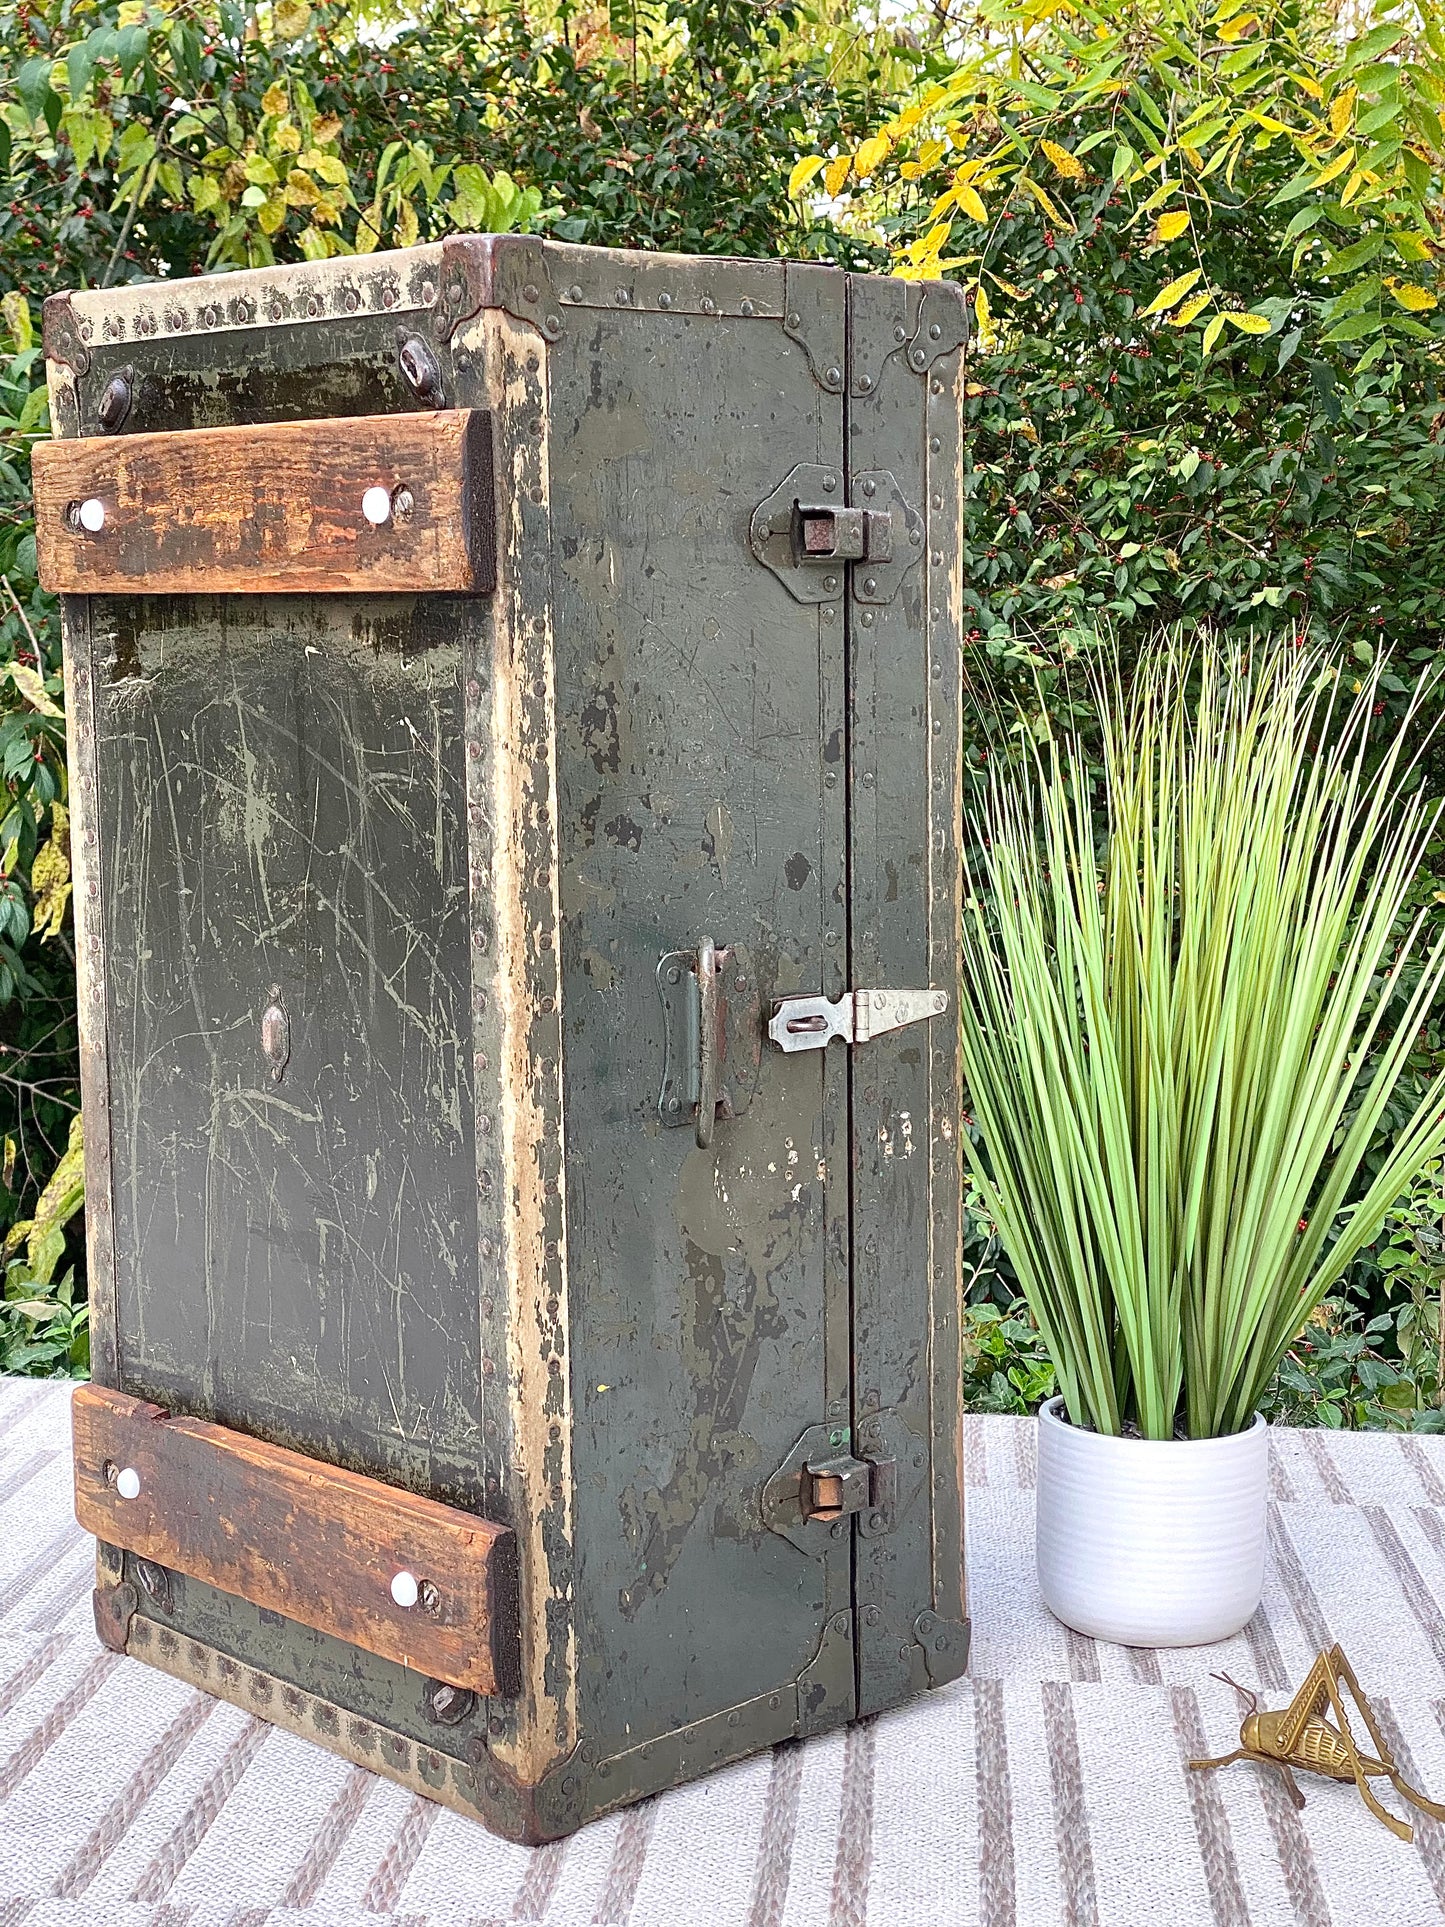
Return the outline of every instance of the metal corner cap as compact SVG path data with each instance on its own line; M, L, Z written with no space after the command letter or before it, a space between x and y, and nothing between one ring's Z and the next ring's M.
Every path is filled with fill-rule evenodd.
M68 365L79 376L83 376L90 367L90 354L82 335L72 296L69 292L51 294L44 300L42 308L42 341L46 358L50 363Z

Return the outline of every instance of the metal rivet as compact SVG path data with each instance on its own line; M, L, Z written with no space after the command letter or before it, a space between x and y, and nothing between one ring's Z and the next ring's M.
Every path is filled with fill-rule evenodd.
M755 312L755 304L750 300L745 299L740 304L740 314L744 317L752 317Z
M861 624L866 627L873 626L874 620L874 615L872 611L864 611L861 616Z
M307 312L308 316L314 318L319 314L320 310L319 304L315 297L310 297L307 302Z
M923 537L922 532L919 528L915 528L910 531L910 545L917 547L922 545Z
M838 385L841 381L841 369L831 366L826 371L825 380L830 387Z
M673 297L669 291L664 290L658 296L658 304L661 309L671 309Z
M934 550L931 557L932 565L936 567L942 566L943 560L943 556L941 550Z
M429 280L423 283L421 290L421 298L423 305L430 305L436 300L436 289L434 283Z
M831 492L835 490L837 486L837 477L831 473L826 473L822 479L822 486L825 492Z
M823 586L826 591L830 592L835 592L838 586L838 580L836 576L832 575L828 575L823 578Z
M801 324L801 317L799 313L792 312L787 315L785 325L790 330L795 330L799 328ZM830 369L829 373L831 377L832 372Z
M857 385L860 392L866 393L871 391L873 384L872 378L866 375L860 377Z
M524 300L529 303L537 302L539 292L535 283L526 283L522 291Z
M394 518L400 522L410 519L415 507L413 492L405 485L401 485L394 492L391 498L391 511Z
M935 379L931 386L931 392L935 395L942 395L944 392L944 385L943 381L939 379Z
M894 327L894 338L896 343L901 344L906 340L906 330L901 324Z
M382 299L383 306L389 310L394 306L397 296L394 288L389 286L383 290Z
M627 305L630 299L630 292L628 288L624 287L618 287L615 292L615 300L618 305Z
M124 1467L117 1472L115 1480L115 1490L121 1499L129 1501L138 1498L141 1490L141 1482L139 1474L134 1468Z
M864 480L862 484L862 492L867 496L871 497L876 493L877 485L876 481L871 477Z
M361 506L364 517L374 527L384 526L392 516L392 499L390 491L379 485L373 485L364 492Z
M837 1634L846 1634L850 1629L848 1615L841 1613L833 1618L831 1630Z
M877 587L876 577L870 577L865 578L863 585L864 592L870 595L875 594Z
M417 1604L420 1594L419 1583L410 1571L402 1570L395 1574L390 1583L390 1593L395 1604L404 1609L410 1609Z
M841 1540L845 1537L846 1529L842 1521L833 1524L830 1529L830 1537L835 1540Z
M915 369L920 371L927 366L927 353L921 347L913 350L909 358L911 364Z
M940 452L942 444L939 437L935 436L930 439L929 446L931 452L936 453Z
M940 339L942 333L941 326L936 323L930 327L929 332L930 338L936 341Z
M716 310L716 304L713 298L709 296L704 296L700 302L701 311L706 314L713 314Z
M549 313L545 318L545 330L549 336L554 336L560 332L561 326L560 316L554 313Z
M941 492L933 494L932 501L932 506L936 509L942 509L944 499Z
M573 284L569 289L567 295L568 299L574 302L580 302L583 298L583 291L580 284Z

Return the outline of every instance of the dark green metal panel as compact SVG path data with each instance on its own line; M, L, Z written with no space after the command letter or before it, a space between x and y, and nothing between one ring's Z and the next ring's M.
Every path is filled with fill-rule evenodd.
M108 975L120 1369L127 1390L467 1504L479 1504L474 1155L466 1039L469 969L459 681L461 609L434 602L149 599L96 602L93 617ZM289 1025L289 1056L278 1081L261 1046L261 1015L277 995Z
M748 551L752 510L797 463L829 463L841 479L842 410L776 318L623 312L579 314L548 354L561 859L565 1094L577 1506L579 1701L584 1726L606 1752L785 1687L790 1731L794 1683L816 1656L829 1616L850 1606L848 1528L808 1553L761 1525L759 1492L807 1424L847 1410L848 1312L843 1269L827 1272L825 1238L830 1192L846 1195L841 1081L821 1057L764 1053L745 1114L719 1120L709 1149L658 1119L663 1052L658 959L709 937L734 949L723 994L744 1004L839 977L843 947L842 623L838 608L799 603ZM718 270L685 262L676 302L697 310ZM852 1691L827 1698L833 1720L852 1712ZM844 276L829 279L841 334Z

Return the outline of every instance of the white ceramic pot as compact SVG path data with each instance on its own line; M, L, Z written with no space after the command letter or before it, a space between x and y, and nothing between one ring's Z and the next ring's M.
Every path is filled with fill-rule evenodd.
M1246 1432L1209 1440L1157 1441L1101 1435L1069 1424L1058 1396L1043 1406L1038 1421L1036 1548L1038 1577L1044 1601L1059 1620L1085 1635L1138 1648L1186 1646L1222 1640L1239 1631L1260 1604L1265 1568L1268 1485L1268 1429L1260 1415Z

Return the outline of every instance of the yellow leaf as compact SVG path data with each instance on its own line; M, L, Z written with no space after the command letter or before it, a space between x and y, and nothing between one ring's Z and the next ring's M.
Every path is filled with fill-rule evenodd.
M825 193L830 197L835 197L840 193L847 178L852 164L850 155L840 154L829 162L823 176Z
M0 674L8 678L25 701L41 715L57 719L63 717L63 712L50 697L45 690L42 678L34 668L13 660L6 664Z
M1343 136L1352 121L1358 91L1352 85L1342 90L1329 105L1329 123L1332 134L1337 139Z
M787 188L787 195L789 199L795 198L828 164L825 156L813 155L799 159L794 165L790 173Z
M320 198L320 191L313 180L301 168L293 168L287 177L284 189L284 198L287 205L294 207L314 207Z
M899 115L894 123L894 130L898 133L906 133L912 130L922 118L923 108L916 103L904 109Z
M50 838L37 852L32 862L30 882L34 896L33 927L42 942L60 933L72 886L68 846L68 823L64 806L58 803L52 807L53 824Z
M978 348L985 353L994 345L997 337L987 297L981 284L975 291L974 310L978 331Z
M946 143L939 139L931 138L921 143L917 157L917 165L923 170L928 170L937 164L947 150Z
M1012 298L1019 300L1028 299L1027 292L1012 284L996 273L990 270L990 277L1001 291Z
M1410 312L1417 313L1431 310L1438 306L1438 296L1415 284L1404 284L1396 286L1392 284L1390 290L1397 303Z
M275 0L272 11L273 23L277 34L283 39L294 40L301 38L306 32L311 20L311 7L305 0Z
M1030 193L1050 219L1059 225L1074 229L1074 224L1053 202L1042 187L1027 174L1020 174L1017 178L1017 184Z
M1172 308L1191 290L1201 277L1201 270L1194 269L1176 278L1159 291L1150 303L1140 311L1143 317L1166 313Z
M22 352L30 347L34 339L34 326L26 295L13 289L0 298L0 315L17 349Z
M284 223L286 215L286 203L282 193L274 192L257 210L256 216L258 224L267 236L276 233Z
M1268 334L1272 325L1267 317L1255 314L1227 311L1222 318L1241 332L1254 336Z
M1364 168L1357 168L1352 174L1341 195L1341 205L1348 205L1355 199L1370 177Z
M1210 291L1206 289L1189 297L1173 314L1168 317L1170 325L1181 328L1190 324L1209 304L1213 297Z
M279 117L287 112L289 105L289 98L286 87L281 82L273 82L264 93L262 99L262 109L264 114L274 117Z
M292 124L288 122L276 128L271 140L272 152L298 154L301 149L301 138L299 130Z
M402 202L396 214L393 230L393 236L397 247L407 248L416 244L419 232L419 219L415 206L408 200Z
M854 160L855 171L860 180L867 179L889 153L891 144L885 136L881 134L869 138L860 145Z
M1259 24L1257 15L1250 13L1242 13L1218 27L1219 38L1227 43L1231 43L1241 38L1251 29Z
M974 188L967 183L958 187L956 191L957 204L961 211L977 222L983 223L988 219L986 206Z
M1083 181L1087 176L1083 166L1071 152L1052 140L1045 138L1040 141L1041 148L1061 176L1072 181Z
M1160 242L1169 242L1179 237L1189 228L1191 216L1188 209L1175 209L1161 216L1155 228L1155 235Z
M1335 179L1352 165L1355 157L1355 150L1352 146L1347 148L1323 169L1314 179L1311 185L1317 189Z
M1216 315L1207 325L1202 338L1202 355L1207 357L1215 345L1223 328L1224 322L1223 315Z
M370 254L376 250L380 242L383 217L379 202L374 202L362 211L358 224L354 251L358 254Z
M316 116L312 124L311 133L311 140L314 146L325 146L336 140L340 135L342 128L342 122L339 116L332 114Z

